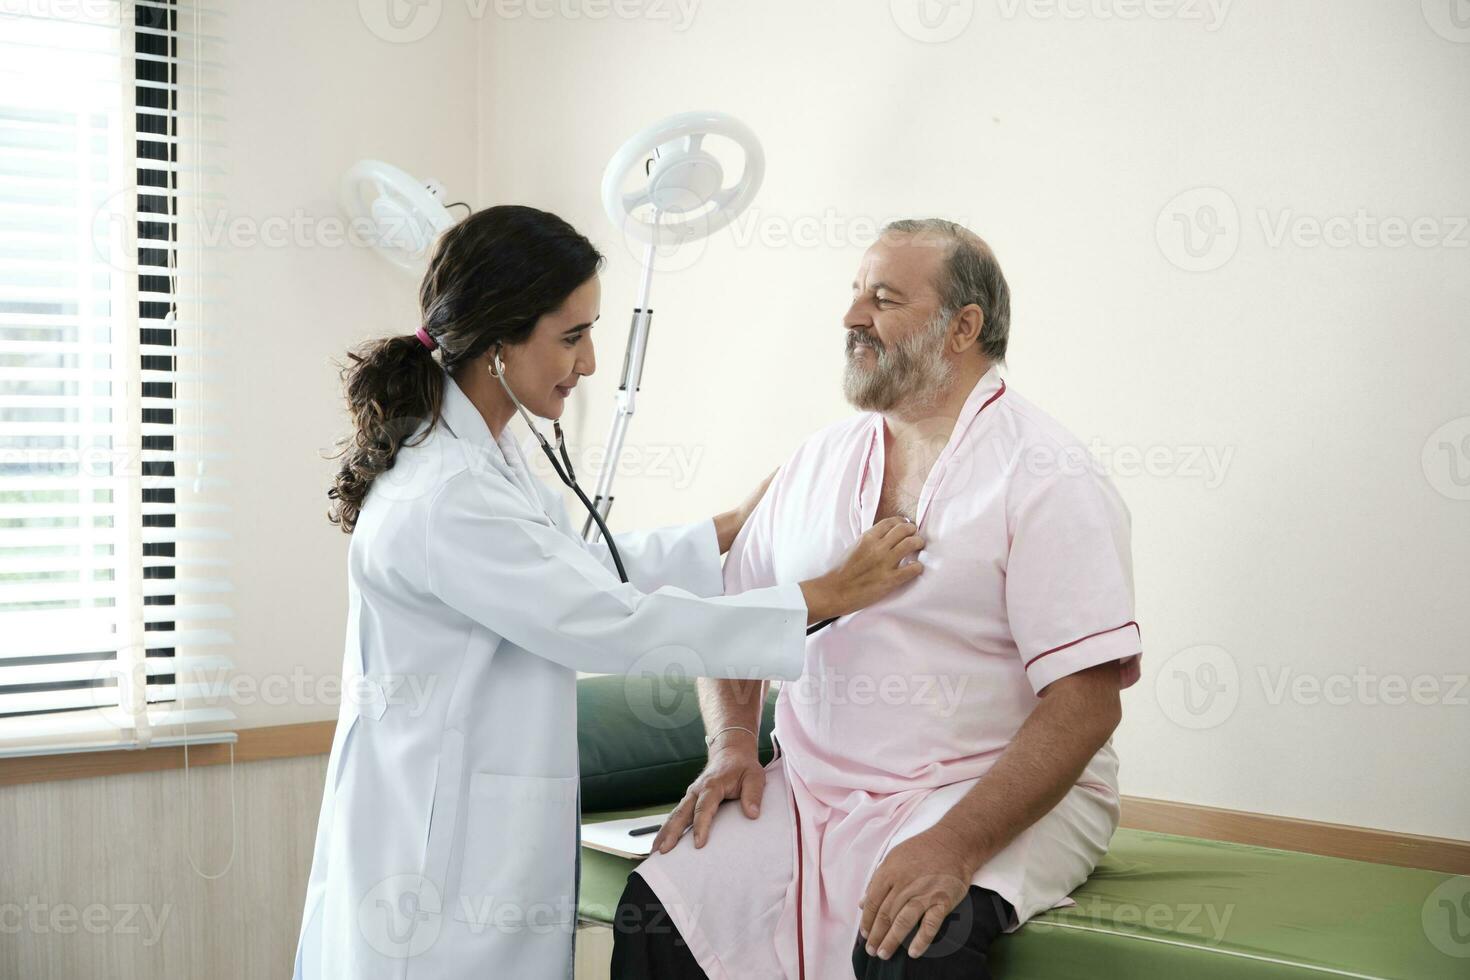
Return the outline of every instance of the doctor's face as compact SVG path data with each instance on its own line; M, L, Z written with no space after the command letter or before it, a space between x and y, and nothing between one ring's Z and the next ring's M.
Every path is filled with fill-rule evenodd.
M852 302L842 322L847 333L844 393L853 406L868 411L909 413L926 411L951 383L955 369L947 349L950 331L949 317L943 315L937 284L950 248L949 243L932 235L886 235L866 251L852 286Z
M530 412L545 419L558 419L563 413L567 399L581 378L593 374L596 364L590 332L600 313L600 280L594 275L572 292L559 308L540 317L528 339L520 344L507 346L503 352L507 383Z

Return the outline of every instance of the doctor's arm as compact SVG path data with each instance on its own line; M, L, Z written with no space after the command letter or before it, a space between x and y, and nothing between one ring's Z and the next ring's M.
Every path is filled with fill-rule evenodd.
M622 583L584 549L581 541L550 522L509 486L466 471L447 480L431 504L425 550L427 587L447 605L535 655L584 672L625 673L650 654L679 663L690 675L723 677L797 677L802 669L806 624L864 607L918 573L912 565L899 567L901 559L917 550L902 533L869 534L838 569L818 578L732 596L701 597L671 586L644 593L631 583Z

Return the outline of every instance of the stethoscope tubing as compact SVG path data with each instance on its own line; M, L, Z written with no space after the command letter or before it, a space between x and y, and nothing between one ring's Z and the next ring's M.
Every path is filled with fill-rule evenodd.
M594 506L575 479L575 472L565 446L562 430L558 421L552 421L561 461L557 460L557 454L533 422L529 414L504 379L503 364L497 351L494 360L494 375L510 398L536 438L558 476L576 495L599 529L602 539L606 542L621 582L625 583L629 581L619 552L602 516ZM811 636L835 622L838 617L832 617L807 628L806 635Z
M494 359L494 369L491 373L499 382L536 438L558 476L576 495L597 525L608 547L621 582L628 583L629 579L614 540L601 516L576 481L573 467L565 448L564 437L558 420L552 422L558 446L565 469L558 460L549 443L539 430L524 407L504 379L504 367L497 350Z

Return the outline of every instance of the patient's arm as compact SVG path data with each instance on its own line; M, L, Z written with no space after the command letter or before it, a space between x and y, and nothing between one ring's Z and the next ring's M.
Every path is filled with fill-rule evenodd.
M912 956L923 953L943 920L964 897L975 872L1019 834L1058 804L1083 772L1086 765L1112 734L1121 718L1118 663L1109 662L1059 678L1044 689L1039 702L998 760L934 827L896 846L875 871L863 899L862 932L878 955L886 960L919 921L923 924L910 947Z
M693 823L695 848L704 847L716 809L726 800L740 798L745 815L752 818L758 815L765 782L764 770L758 761L757 738L745 731L730 730L718 735L710 747L707 765L690 787L653 842L654 849L664 853L676 846L685 829ZM705 731L712 736L726 728L739 727L758 733L766 682L759 680L715 680L701 677L697 682Z
M744 731L726 731L710 745L707 764L653 841L652 848L664 853L676 846L685 830L693 825L696 848L704 846L715 812L724 801L739 798L746 816L757 817L766 777L758 759L756 738ZM742 516L730 542L730 552L723 569L726 595L736 594L776 582L770 553L774 527L773 499L780 494L779 469L746 500L750 512ZM701 678L697 684L705 730L710 736L734 725L758 733L764 694L763 680L716 680Z
M1045 688L1036 707L996 763L940 822L963 839L976 869L1052 809L1074 785L1088 763L1112 735L1121 719L1117 662L1110 662L1060 678Z

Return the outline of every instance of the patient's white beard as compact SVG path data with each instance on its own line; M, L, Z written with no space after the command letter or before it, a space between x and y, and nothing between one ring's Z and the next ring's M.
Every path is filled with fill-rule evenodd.
M954 366L943 356L950 316L941 309L924 327L885 350L876 350L876 363L870 368L861 368L852 356L856 345L849 335L843 384L845 397L857 409L887 413L896 409L906 417L920 416L934 406L953 380Z

